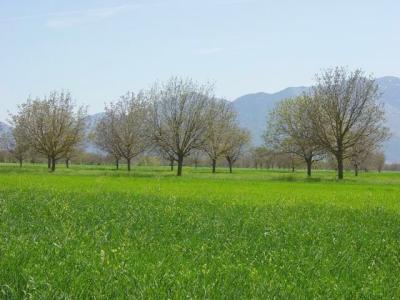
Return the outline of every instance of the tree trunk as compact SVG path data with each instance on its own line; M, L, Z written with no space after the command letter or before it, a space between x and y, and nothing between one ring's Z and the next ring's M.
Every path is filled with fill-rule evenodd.
M69 168L69 163L70 159L68 158L67 157L65 164L66 162L66 168Z
M51 159L51 171L54 172L56 168L56 160L53 156Z
M341 180L343 179L344 171L343 159L343 155L340 153L339 153L336 158L337 158L337 163L338 171L337 169L338 175L338 179Z
M311 160L306 160L307 166L307 176L310 177L311 177L312 169L312 160L310 159Z
M119 159L116 159L116 163L115 161L116 165L116 170L119 170Z
M212 173L216 173L216 159L212 159Z
M178 161L177 176L182 176L183 162L183 157L184 159L183 155L179 155L178 157Z
M195 165L195 169L199 168L198 167L198 161L196 160L194 161Z
M129 157L127 160L127 167L128 171L131 171L131 160Z
M48 157L48 169L51 169L51 159L52 158Z
M354 168L355 176L358 176L358 165L356 164L355 163Z
M170 159L170 170L173 171L174 169L174 159Z
M19 160L19 166L22 167L23 161L21 157Z
M232 171L232 164L233 166L231 159L227 158L227 160L229 168L230 173L234 173Z

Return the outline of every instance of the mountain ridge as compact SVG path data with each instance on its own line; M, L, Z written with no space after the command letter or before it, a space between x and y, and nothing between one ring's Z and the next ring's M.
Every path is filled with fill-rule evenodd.
M247 94L240 97L232 101L234 107L237 112L240 125L250 130L254 145L258 146L262 144L262 134L266 127L267 117L269 111L280 101L286 98L298 96L312 87L299 86L297 87L289 87L275 93L268 93L262 92ZM400 149L400 78L393 76L386 76L375 79L381 93L380 100L384 105L386 113L386 125L390 128L392 135L391 139L385 143L384 148L388 162L400 162L400 158L397 154Z

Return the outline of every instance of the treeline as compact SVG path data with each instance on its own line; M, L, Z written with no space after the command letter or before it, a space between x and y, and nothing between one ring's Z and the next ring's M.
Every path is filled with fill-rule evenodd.
M342 179L346 162L354 167L357 176L358 170L369 159L374 156L381 156L380 149L383 143L389 136L389 131L384 125L384 111L383 106L379 101L378 86L373 78L365 76L361 70L349 71L344 68L335 68L327 70L321 74L316 76L316 81L311 90L298 97L281 101L269 115L267 129L264 135L265 143L277 151L296 156L306 162L308 175L311 176L312 164L316 161L333 158L336 162L336 166L338 179Z
M235 164L236 167L244 168L265 169L273 169L293 172L297 170L302 170L308 168L304 160L295 155L275 151L265 146L247 147ZM76 150L69 159L61 159L58 164L63 163L67 167L71 166L71 162L76 165L87 165L108 166L114 164L116 168L115 158L110 155L99 152L94 154L92 149L88 149L82 148ZM383 152L372 153L358 168L362 172L387 170L392 171L400 171L400 164L385 163L385 157ZM132 162L135 166L164 166L169 165L171 171L175 171L176 163L171 164L169 160L164 158L158 153L152 152L137 156ZM185 159L185 166L189 166L194 168L201 167L210 167L212 170L212 163L207 155L202 151L195 151ZM328 156L321 160L313 162L312 167L313 170L335 170L337 166L334 157ZM40 155L28 151L24 156L23 162L31 164L40 164L47 163L47 160ZM0 150L0 163L20 163L8 150ZM216 167L225 168L229 169L229 165L225 158L217 161ZM344 166L346 170L355 170L350 160L346 160ZM128 168L124 159L118 166L120 168Z
M57 161L64 158L68 164L70 158L81 148L85 140L93 141L98 148L114 158L118 169L120 159L126 161L128 170L131 170L131 161L141 154L157 153L169 161L171 165L177 162L177 175L181 176L185 158L197 151L206 153L212 162L212 171L215 172L217 160L222 158L226 159L231 171L234 164L239 158L250 141L250 133L238 125L237 116L230 102L215 97L212 85L202 85L189 79L172 78L165 83L154 85L151 89L137 93L130 92L105 107L105 112L93 132L85 134L86 109L73 104L70 94L53 92L46 98L28 99L12 117L13 131L7 136L3 137L2 144L21 164L28 153L35 153L47 159L50 171L55 171Z
M296 154L280 152L271 148L265 146L261 146L256 148L250 149L249 153L239 162L246 166L255 168L280 169L290 169L293 173L296 169L305 168L311 177L311 169L307 169L308 165L304 158ZM363 156L363 160L359 162L355 168L354 163L351 159L346 159L344 163L344 168L347 170L353 170L355 175L357 176L359 170L368 171L375 170L379 172L385 170L400 171L400 164L385 164L385 154L381 151L373 151ZM337 169L336 158L329 154L325 154L320 160L312 160L312 169L327 170Z
M69 92L53 92L46 98L28 99L11 118L13 130L1 138L2 147L21 164L28 156L47 161L49 170L55 171L57 161L63 159L68 167L70 159L86 156L86 161L97 162L114 161L117 169L122 159L130 171L132 161L140 157L153 164L157 157L169 163L172 170L177 163L177 176L181 175L185 161L195 165L208 160L213 173L218 165L226 164L232 173L233 164L238 163L242 166L295 168L303 163L307 168L307 173L310 177L313 166L318 161L318 166L334 168L338 171L338 178L342 180L344 168L353 168L357 176L359 169L383 169L384 157L380 146L390 135L384 124L384 110L379 101L378 87L373 78L365 76L361 70L349 71L343 68L334 68L317 75L315 84L310 90L298 97L283 100L269 114L264 135L265 147L250 148L250 133L238 125L237 115L231 103L215 96L213 86L209 84L200 84L189 79L171 78L168 82L155 84L152 88L135 93L129 92L105 107L105 111L92 132L85 132L87 115L85 107L75 107ZM102 152L98 154L84 154L84 144L90 141Z

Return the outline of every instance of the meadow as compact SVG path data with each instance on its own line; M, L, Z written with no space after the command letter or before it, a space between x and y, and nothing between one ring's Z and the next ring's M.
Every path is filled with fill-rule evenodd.
M9 299L31 298L36 299L121 299L206 298L210 299L329 298L353 299L400 298L400 173L361 173L357 178L351 173L347 173L343 182L336 181L334 171L315 171L311 179L307 179L303 170L294 173L278 170L234 169L234 175L221 168L217 174L211 174L209 168L184 168L184 177L178 178L166 168L135 167L130 173L124 170L116 171L109 167L72 166L69 170L60 166L55 173L49 173L44 166L30 166L0 165L0 298Z

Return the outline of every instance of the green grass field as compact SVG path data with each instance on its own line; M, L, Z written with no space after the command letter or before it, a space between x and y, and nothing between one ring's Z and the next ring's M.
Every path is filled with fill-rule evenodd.
M67 170L61 167L52 175L42 166L27 166L21 169L13 165L0 165L0 298L11 299L31 298L35 299L58 298L69 299L154 298L206 298L210 299L277 298L330 298L353 299L400 298L400 173L361 173L357 179L349 172L343 182L336 182L334 172L325 171L315 172L312 179L306 179L303 171L294 173L279 171L236 169L232 175L222 169L215 176L207 169L185 169L183 178L178 178L166 168L136 168L129 174L125 171L115 171L110 167L73 167Z

